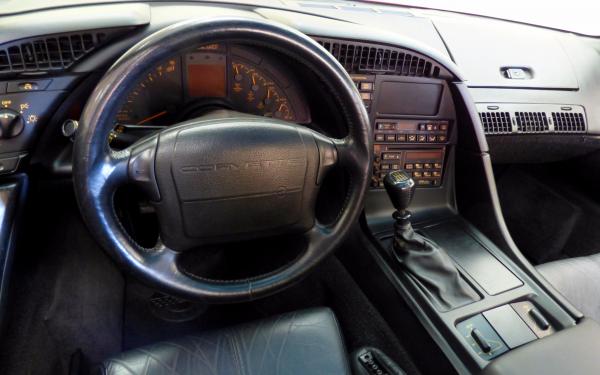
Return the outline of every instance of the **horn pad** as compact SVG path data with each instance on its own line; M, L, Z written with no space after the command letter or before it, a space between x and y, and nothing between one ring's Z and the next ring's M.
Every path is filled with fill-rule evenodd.
M233 241L308 230L314 225L314 206L316 197L319 154L317 143L309 130L295 125L267 119L254 120L242 118L199 122L177 127L160 135L156 156L155 172L162 199L156 206L162 230L161 237L164 243L174 249L181 250L207 243Z

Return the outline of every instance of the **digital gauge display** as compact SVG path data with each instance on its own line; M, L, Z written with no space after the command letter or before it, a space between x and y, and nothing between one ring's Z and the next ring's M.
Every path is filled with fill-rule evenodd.
M226 55L222 53L204 52L196 52L185 55L187 92L190 98L213 97L225 97L227 93L227 70Z

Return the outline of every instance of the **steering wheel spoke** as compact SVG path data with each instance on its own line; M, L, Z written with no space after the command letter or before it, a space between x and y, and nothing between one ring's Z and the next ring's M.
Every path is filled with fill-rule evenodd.
M156 152L158 144L158 135L153 136L136 143L128 148L130 155L127 168L129 180L139 186L146 194L150 200L155 202L160 200L160 195L156 178L155 167Z

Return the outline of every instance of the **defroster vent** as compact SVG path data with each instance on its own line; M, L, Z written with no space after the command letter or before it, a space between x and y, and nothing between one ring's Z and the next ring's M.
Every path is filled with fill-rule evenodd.
M82 58L130 28L118 28L116 29L103 29L72 33L50 35L25 39L0 45L0 76L26 72L66 70Z
M391 74L405 76L428 77L439 77L442 71L442 67L429 59L417 53L404 49L386 46L360 42L321 38L314 39L331 53L349 73L364 73Z

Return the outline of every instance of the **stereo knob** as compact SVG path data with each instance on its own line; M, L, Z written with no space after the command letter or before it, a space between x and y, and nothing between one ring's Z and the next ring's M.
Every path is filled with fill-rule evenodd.
M22 133L24 126L24 122L23 118L20 113L14 110L7 108L2 108L0 111L0 138L6 139L15 137Z

